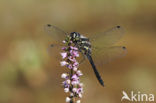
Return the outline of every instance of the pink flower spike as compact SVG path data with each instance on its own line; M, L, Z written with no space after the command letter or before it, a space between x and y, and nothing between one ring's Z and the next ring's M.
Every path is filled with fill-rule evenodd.
M62 61L60 62L61 66L66 66L64 65L69 64L65 61Z
M63 59L67 57L67 53L65 52L63 53L61 53L61 55Z
M80 76L83 75L81 71L78 69L79 65L79 62L77 61L77 57L79 57L79 52L77 47L78 46L73 43L71 37L69 36L71 35L67 36L63 42L66 46L62 48L63 53L62 51L60 54L63 60L60 63L61 66L65 66L68 70L69 68L68 72L62 73L61 78L65 79L62 83L64 90L64 92L70 94L67 98L66 96L66 102L68 103L75 102L73 103L78 103L82 102L78 99L82 98L83 89L82 84L80 81Z

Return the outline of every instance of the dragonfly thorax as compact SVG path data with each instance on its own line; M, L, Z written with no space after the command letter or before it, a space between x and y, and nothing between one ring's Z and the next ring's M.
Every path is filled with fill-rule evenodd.
M76 46L77 44L77 46L80 50L82 52L85 54L91 54L91 45L88 38L82 35L77 32L74 32L70 33L70 39Z

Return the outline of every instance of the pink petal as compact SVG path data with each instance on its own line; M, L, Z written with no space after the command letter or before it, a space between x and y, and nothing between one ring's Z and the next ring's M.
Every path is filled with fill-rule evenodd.
M67 53L65 52L63 53L61 53L61 55L63 59L67 57Z
M81 71L79 70L76 72L78 76L82 76L83 75Z

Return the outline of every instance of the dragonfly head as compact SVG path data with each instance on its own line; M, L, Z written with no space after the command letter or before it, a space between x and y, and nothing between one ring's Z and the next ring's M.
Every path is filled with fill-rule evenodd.
M71 32L70 35L72 41L75 42L79 41L80 39L80 34L77 32Z

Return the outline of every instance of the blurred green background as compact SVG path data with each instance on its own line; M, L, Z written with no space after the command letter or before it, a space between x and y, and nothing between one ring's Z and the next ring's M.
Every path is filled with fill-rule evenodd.
M125 35L119 44L127 47L128 51L127 55L120 59L115 60L112 62L105 65L105 67L99 69L106 86L104 88L99 85L90 67L80 67L83 73L82 80L84 84L84 92L82 100L82 103L121 103L122 92L123 90L129 93L132 91L150 94L151 93L156 94L156 84L155 80L156 76L156 8L156 1L152 0L81 0L1 0L0 3L0 103L64 103L67 94L65 94L61 85L62 80L60 76L65 70L65 69L58 66L56 60L50 57L47 51L48 44L49 42L44 31L43 26L48 23L50 23L59 27L68 32L75 31L86 34L96 33L107 29L116 25L122 25L125 29ZM124 103L128 103L128 101L124 101Z

